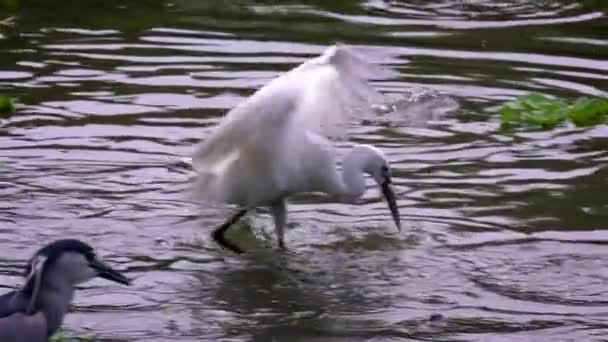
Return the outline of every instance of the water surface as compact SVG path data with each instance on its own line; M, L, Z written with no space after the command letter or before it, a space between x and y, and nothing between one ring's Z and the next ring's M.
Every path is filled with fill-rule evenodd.
M15 28L0 27L0 92L16 95L24 106L0 123L0 282L5 290L20 284L20 267L37 247L56 238L78 237L96 246L104 256L136 280L129 289L97 280L83 286L65 323L67 334L111 341L317 341L602 341L608 333L607 302L608 126L585 128L562 127L549 132L500 132L497 105L532 90L560 97L605 96L608 82L608 21L605 1L457 1L282 1L280 6L268 1L72 1L69 6L60 1L24 1L0 16L19 15ZM261 213L250 219L251 230L240 229L231 236L253 252L241 258L219 248L208 235L231 212L222 208L199 208L187 195L189 173L166 165L190 154L226 111L278 74L317 54L336 41L375 50L376 61L396 68L400 77L373 82L383 93L396 95L421 87L453 96L462 106L457 112L428 127L389 127L373 121L354 128L350 142L368 142L385 150L393 166L405 231L398 235L376 190L367 192L365 206L324 203L317 197L297 198L290 206L290 228L286 236L289 253L277 253L269 216Z

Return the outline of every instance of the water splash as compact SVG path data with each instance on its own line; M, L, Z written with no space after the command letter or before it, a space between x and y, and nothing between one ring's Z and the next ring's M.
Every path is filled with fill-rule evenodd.
M373 108L378 117L367 121L363 124L374 124L387 125L393 127L416 127L418 128L427 127L433 123L438 122L457 111L460 107L459 102L451 96L432 89L424 88L412 88L402 93L387 95L385 103L373 106Z

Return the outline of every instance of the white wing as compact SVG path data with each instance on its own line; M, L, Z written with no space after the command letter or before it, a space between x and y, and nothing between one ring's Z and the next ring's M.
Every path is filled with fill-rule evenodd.
M355 54L352 49L342 46L332 46L321 55L304 63L275 79L238 105L229 112L206 140L199 145L193 157L193 166L198 172L217 174L238 157L242 149L266 150L259 145L278 143L273 137L308 132L319 134L329 138L344 138L349 119L363 116L371 112L371 104L382 103L383 97L366 82L376 76L385 77L390 70L367 62ZM287 129L298 129L302 132L282 132Z

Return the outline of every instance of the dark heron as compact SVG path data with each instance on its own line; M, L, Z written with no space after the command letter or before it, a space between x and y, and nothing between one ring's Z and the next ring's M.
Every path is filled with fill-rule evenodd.
M72 299L76 285L94 278L99 277L123 284L129 285L130 280L98 259L92 247L85 243L74 239L66 239L52 242L39 250L28 262L25 271L25 283L21 288L0 296L0 342L46 342L59 329Z

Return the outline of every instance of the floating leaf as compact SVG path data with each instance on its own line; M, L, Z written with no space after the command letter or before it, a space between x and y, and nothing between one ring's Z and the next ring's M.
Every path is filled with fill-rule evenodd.
M533 126L545 129L551 129L569 119L577 126L581 126L592 125L608 121L608 100L604 99L583 97L578 99L572 104L562 100L551 98L541 94L533 93L504 104L499 110L503 128L515 126Z
M11 97L4 95L0 95L0 116L7 116L14 112L15 110L15 99Z
M577 126L584 126L595 125L604 122L608 119L608 100L595 98L582 97L575 101L571 107L569 113L570 120Z
M0 1L0 8L11 11L17 10L19 7L19 0L2 0L4 1Z
M503 106L500 110L501 120L503 125L507 126L516 125L521 121L521 114L519 110L511 107L509 106Z

